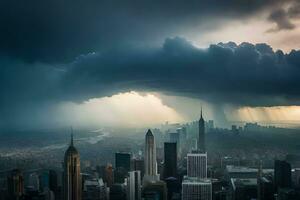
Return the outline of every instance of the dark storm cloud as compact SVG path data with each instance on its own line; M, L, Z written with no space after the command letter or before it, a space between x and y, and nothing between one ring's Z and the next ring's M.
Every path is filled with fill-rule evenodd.
M219 103L228 103L238 105L262 106L300 104L300 84L298 80L300 73L300 51L293 50L290 54L285 54L281 51L274 52L271 47L266 44L256 44L244 43L237 45L232 42L224 44L211 45L208 49L200 49L195 47L190 43L184 39L178 38L167 39L162 48L156 49L129 49L88 55L80 57L68 67L69 72L64 75L62 86L67 98L79 100L79 101L93 97L104 96L123 91L136 90L160 91L164 92L205 99L211 102Z
M40 63L28 63L18 60L12 60L11 58L1 57L0 62L0 126L9 126L15 123L27 123L31 120L31 123L42 123L36 119L44 119L48 114L48 103L50 102L54 103L58 101L59 87L59 82L62 72L60 68L55 68L55 67ZM38 115L37 111L44 111L43 116L36 116Z
M287 30L294 29L296 27L290 20L290 18L285 10L281 9L280 9L271 13L270 17L269 15L269 20L275 22L277 25L277 27L274 31L286 29Z
M293 0L267 0L255 1L233 0L222 1L216 0L171 0L164 1L158 0L52 0L45 1L29 0L25 1L13 0L4 0L0 2L0 22L1 26L0 37L0 53L29 61L45 61L54 63L65 60L71 60L80 54L91 52L118 46L134 45L153 42L157 41L161 42L166 36L175 35L182 30L191 30L204 24L212 28L216 28L222 25L223 21L227 19L240 19L251 16L261 11L266 10Z
M206 49L197 48L183 38L168 38L160 48L134 48L130 47L85 54L81 55L68 64L52 65L37 63L29 63L21 61L13 61L9 58L1 58L0 79L1 96L0 101L0 126L6 126L21 122L24 123L39 124L56 119L55 115L50 114L55 105L65 101L81 102L91 98L109 96L121 92L125 92L133 90L140 91L152 91L203 99L216 105L230 104L234 105L259 106L286 105L300 105L300 51L294 50L287 54L280 51L274 52L271 47L266 44L257 44L243 43L239 45L232 42L213 45Z
M276 28L270 29L269 32L271 32L283 30L291 30L296 28L296 25L291 21L300 17L300 3L299 1L295 1L291 3L287 9L281 7L276 9L272 11L269 17L268 16L269 21L273 22L276 24Z

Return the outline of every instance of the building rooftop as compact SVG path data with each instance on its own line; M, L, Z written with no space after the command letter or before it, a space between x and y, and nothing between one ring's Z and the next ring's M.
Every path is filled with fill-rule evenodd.
M185 176L184 177L182 184L196 184L205 185L212 184L212 183L211 179L203 179L195 177L191 177Z
M103 186L104 184L102 179L98 179L94 178L96 179L89 179L84 181L84 186Z
M146 136L153 136L153 135L150 129L149 128L146 134Z
M237 188L235 187L250 186L257 186L257 178L231 178L231 184L234 190Z
M229 173L257 173L258 171L258 169L254 168L252 168L241 166L227 165L226 167L226 171ZM273 173L274 171L274 169L263 169L263 173Z
M205 153L201 151L197 150L193 150L192 152L187 154L187 156L207 156L207 153Z

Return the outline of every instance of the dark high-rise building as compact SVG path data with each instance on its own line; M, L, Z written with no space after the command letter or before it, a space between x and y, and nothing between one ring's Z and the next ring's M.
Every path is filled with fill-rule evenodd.
M115 156L115 161L116 167L114 173L114 182L117 183L124 183L125 178L128 176L128 172L130 171L131 167L131 155L128 153L116 153Z
M24 193L24 181L23 176L20 170L16 169L11 171L8 177L8 199L11 200L17 200L21 199L21 197Z
M74 146L73 139L73 133L71 136L71 142L65 154L64 161L64 200L81 200L82 191L82 187L80 169L80 158L79 154L77 150Z
M291 165L287 162L285 161L275 160L274 173L274 179L276 190L277 190L280 188L287 188L291 187Z
M145 200L167 200L167 187L165 182L161 181L156 181L152 182L149 182L143 186L142 193L142 199Z
M56 171L52 170L49 170L49 189L55 193L56 195L58 187L58 183L57 176L58 178Z
M109 195L109 199L112 200L126 200L126 189L123 184L113 184L110 188Z
M116 168L124 168L127 172L131 170L131 154L127 153L116 153L115 156L115 160Z
M49 172L50 171L46 170L42 172L41 173L39 176L39 185L40 191L44 191L48 189L49 189L49 178L50 180Z
M167 196L168 200L177 200L181 199L180 197L181 187L181 183L179 179L173 177L169 177L164 180L166 182L167 188Z
M164 143L164 178L173 177L177 177L177 150L176 143Z
M128 172L130 171L131 167L131 155L128 153L117 153L115 154L115 158L116 168L114 174L114 182L117 183L124 183L125 178L128 176Z
M202 152L206 152L205 141L205 124L202 114L202 107L201 109L201 113L200 118L198 123L199 127L198 145L198 150Z

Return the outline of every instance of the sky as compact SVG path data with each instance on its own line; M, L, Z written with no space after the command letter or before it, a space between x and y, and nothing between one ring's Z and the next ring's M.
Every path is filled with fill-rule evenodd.
M257 1L235 0L222 1L212 0L174 0L170 1L146 0L125 0L121 1L109 0L72 0L30 1L4 0L0 3L0 22L1 26L0 39L0 129L57 127L74 125L83 126L148 126L165 122L184 122L197 119L202 105L206 119L214 119L219 126L226 126L232 121L296 121L300 118L300 47L300 2L296 0L263 0Z

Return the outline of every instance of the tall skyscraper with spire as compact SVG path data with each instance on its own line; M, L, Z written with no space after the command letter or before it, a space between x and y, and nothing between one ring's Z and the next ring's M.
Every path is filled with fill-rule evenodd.
M205 124L202 113L202 106L201 109L200 118L198 123L199 127L198 143L198 149L199 151L204 153L205 151L206 153L205 140Z
M151 182L157 180L158 175L157 174L157 166L156 153L156 149L155 140L153 135L150 129L149 129L146 134L145 139L145 152L144 161L145 169L144 182Z
M197 150L187 154L187 176L184 176L182 183L182 200L212 200L212 184L211 180L207 178L207 155L205 145L205 123L203 117L202 110L202 106L201 108L200 118L198 123L199 127L199 130Z
M80 165L80 158L79 153L75 147L74 148L73 133L71 133L71 141L69 146L66 152L65 151L64 164L64 192L64 200L81 200L82 190L81 184Z

